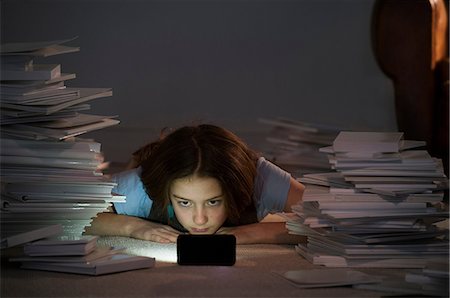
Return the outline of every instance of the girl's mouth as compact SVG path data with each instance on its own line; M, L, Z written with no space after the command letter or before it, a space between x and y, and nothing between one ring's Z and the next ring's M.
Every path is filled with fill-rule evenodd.
M208 232L208 230L210 229L206 228L201 229L193 228L190 230L194 233L204 233Z

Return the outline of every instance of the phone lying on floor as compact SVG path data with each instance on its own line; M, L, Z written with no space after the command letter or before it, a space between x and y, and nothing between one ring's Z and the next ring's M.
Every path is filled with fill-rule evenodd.
M191 235L183 234L178 236L177 243L177 263L180 265L206 265L229 266L234 265L236 260L236 238L232 235Z

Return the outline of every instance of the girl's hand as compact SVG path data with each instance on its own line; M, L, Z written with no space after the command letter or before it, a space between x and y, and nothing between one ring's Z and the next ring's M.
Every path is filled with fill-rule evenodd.
M132 229L130 233L130 237L138 239L147 240L162 243L175 243L179 234L182 233L178 231L169 226L157 223L151 222L146 221L146 222L141 223Z
M175 243L180 232L169 226L149 221L145 219L137 217L125 215L120 215L113 212L115 211L111 208L108 212L98 213L89 226L85 228L85 233L92 235L115 236L123 236L163 243Z

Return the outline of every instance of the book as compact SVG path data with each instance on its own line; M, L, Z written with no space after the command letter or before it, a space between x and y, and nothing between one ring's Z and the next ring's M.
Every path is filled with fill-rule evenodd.
M72 151L92 151L97 153L101 153L101 143L94 140L79 138L75 138L67 140L61 142L47 141L38 141L19 139L6 138L2 138L2 142L0 143L0 147L2 150L8 150L9 147L12 150L20 150L18 149L27 150L59 150L62 152L67 150Z
M5 108L0 108L0 115L3 116L21 118L21 117L42 116L46 116L51 114L45 114L38 112L34 112L17 110ZM60 112L54 112L57 113L65 113L76 112L85 111L90 109L90 105L88 104L78 104L80 105L76 105L65 108ZM54 114L53 112L52 115Z
M29 256L25 255L16 257L9 258L9 262L36 262L59 263L84 263L88 264L95 261L109 257L114 254L123 253L124 248L105 247L98 247L88 254L84 255L49 256Z
M67 43L76 39L77 37L72 38L59 40L46 41L30 42L20 42L2 43L0 50L0 54L2 55L2 59L9 59L4 57L30 56L47 57L62 54L77 52L81 49L78 47L65 46L63 44Z
M72 73L61 73L61 75L52 79L48 80L22 80L6 81L2 81L0 85L2 88L12 89L16 89L20 90L21 89L32 90L37 89L53 84L66 81L67 80L75 79L76 78L76 74Z
M49 157L35 156L21 156L3 155L2 158L2 163L6 165L13 165L11 164L26 166L41 166L57 168L68 168L90 170L94 171L98 168L102 161L94 159L68 158Z
M40 115L21 117L14 117L2 115L0 118L0 125L16 124L33 123L43 122L56 120L74 117L77 115L77 112L72 112L70 111L66 112L62 111L64 112L59 112L49 115Z
M399 132L358 132L342 131L337 136L333 142L332 149L333 147L334 152L382 152L398 152L400 148L400 142L403 137L403 133Z
M381 281L381 276L371 275L353 269L331 268L326 269L316 269L294 270L279 273L280 276L292 282L294 286L302 288L321 288L330 287L349 286L358 284L377 283Z
M32 70L34 63L33 57L31 56L20 56L14 55L8 56L4 55L0 61L0 66L2 69L13 70Z
M40 182L35 182L9 183L4 186L4 194L13 193L29 194L38 193L61 194L65 194L69 195L71 194L100 195L111 195L111 190L117 184L112 182L106 181L99 181L95 182L83 181L72 182L68 181L62 182L44 182L38 181Z
M75 120L71 121L69 117L64 120L55 120L50 122L36 123L34 125L26 124L16 124L10 125L3 130L7 133L12 133L16 135L21 135L34 139L51 139L62 140L80 135L92 131L101 129L119 124L120 120L112 119L115 116L109 116L89 115L90 117L82 117L74 116ZM96 121L90 123L86 121ZM66 125L74 125L72 126L64 126ZM82 124L84 120L85 124Z
M34 90L23 95L21 94L6 94L2 93L2 102L7 103L19 104L34 105L39 105L46 104L49 102L61 102L65 100L70 100L76 98L78 98L80 94L79 90L72 88L66 88L63 83L57 83L49 86L53 88L41 88L41 90Z
M17 97L21 97L40 94L44 94L51 90L58 90L66 88L64 81L55 82L50 84L44 84L36 86L30 85L32 86L6 86L2 83L0 93L2 96L2 101L6 96Z
M80 91L80 95L74 99L60 103L56 103L48 105L36 106L38 105L25 105L6 103L1 103L0 107L10 109L24 111L34 112L44 114L51 114L75 105L81 104L91 100L100 98L105 97L112 96L112 90L109 88L76 88Z
M30 269L60 272L93 275L100 275L120 272L132 270L151 268L155 266L155 258L122 254L114 254L108 258L90 262L88 263L60 263L38 262L23 262L20 268L26 269Z
M90 253L95 250L97 243L98 236L87 236L73 237L63 236L59 238L50 238L36 241L25 244L24 249L25 255L30 256L63 256L86 255Z
M15 80L49 80L54 79L61 76L61 64L34 64L32 71L12 70L2 70L1 73L2 80L8 81Z
M32 241L40 239L57 235L63 232L62 226L58 224L52 225L19 233L18 234L8 235L8 233L2 233L1 246L2 249L24 244Z

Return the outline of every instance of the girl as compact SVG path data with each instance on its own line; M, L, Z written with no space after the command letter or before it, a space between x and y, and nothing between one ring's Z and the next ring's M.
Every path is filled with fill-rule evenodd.
M227 130L213 125L201 125L183 127L136 151L133 155L132 168L112 177L117 184L113 192L127 196L126 203L115 203L112 212L99 214L87 230L88 234L125 236L164 243L175 242L179 233L202 234L234 234L238 244L265 243L298 243L305 238L288 234L284 222L259 222L269 213L285 211L290 212L291 205L298 203L302 198L304 186L291 177L288 173L258 155L234 134Z

